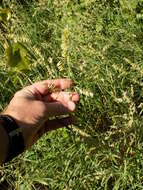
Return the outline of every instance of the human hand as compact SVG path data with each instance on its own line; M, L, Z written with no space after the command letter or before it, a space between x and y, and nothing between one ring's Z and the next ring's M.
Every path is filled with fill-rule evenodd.
M54 130L58 128L70 125L74 122L74 117L68 117L61 119L56 119L50 120L49 118L57 116L66 115L76 110L76 104L79 100L79 94L75 92L68 92L62 91L72 86L72 80L68 79L58 79L56 80L48 80L42 81L26 87L16 93L3 113L13 117L17 123L22 129L24 140L25 145L26 149L33 145L43 134L51 130ZM52 93L51 88L55 87Z

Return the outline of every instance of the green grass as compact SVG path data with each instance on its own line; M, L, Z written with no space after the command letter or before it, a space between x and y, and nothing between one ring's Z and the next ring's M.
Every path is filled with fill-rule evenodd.
M0 37L0 109L3 110L17 90L30 83L44 79L58 78L63 77L69 77L73 79L75 83L73 90L78 91L81 95L81 99L76 113L77 119L77 125L71 126L71 130L65 129L61 129L46 135L31 149L10 163L0 167L1 184L7 182L12 189L19 190L47 189L54 190L72 190L76 189L81 190L87 189L95 190L110 189L117 190L128 189L132 190L143 189L143 0L78 0L46 0L20 1L16 0L8 1L3 0L3 7L9 6L11 13L11 18L5 29L5 35L12 42L20 42L24 44L34 57L31 61L30 70L25 73L14 71L10 68L6 66L6 59L4 53L4 40L2 34Z

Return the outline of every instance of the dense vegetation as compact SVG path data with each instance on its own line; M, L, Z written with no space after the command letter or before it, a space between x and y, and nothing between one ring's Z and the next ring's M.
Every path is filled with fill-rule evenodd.
M75 84L73 89L81 94L81 99L76 114L77 120L77 124L67 129L61 129L44 136L33 148L6 165L0 167L1 185L6 185L6 189L25 190L41 189L56 190L70 190L105 189L124 190L143 189L143 0L29 0L4 0L0 2L1 7L0 10L0 110L2 111L8 103L16 91L24 86L39 80L64 77L69 77L73 79ZM10 48L19 53L14 57L10 57ZM22 57L26 54L26 60Z

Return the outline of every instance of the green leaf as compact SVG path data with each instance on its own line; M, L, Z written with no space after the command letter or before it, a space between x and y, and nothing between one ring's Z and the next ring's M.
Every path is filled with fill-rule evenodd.
M21 71L28 70L30 69L29 64L30 66L30 62L28 58L27 59L29 52L28 54L28 50L20 43L15 43L12 45L9 44L9 46L6 50L5 53L6 55L7 65L11 67L14 67Z
M11 15L10 9L4 9L0 8L0 22L3 21L1 22L5 23L10 19Z
M37 178L35 179L34 180L34 181L39 183L40 184L45 185L45 186L49 184L45 181L47 180L42 178Z

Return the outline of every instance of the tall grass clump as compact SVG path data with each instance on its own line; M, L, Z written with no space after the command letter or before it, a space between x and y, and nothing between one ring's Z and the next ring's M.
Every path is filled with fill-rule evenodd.
M25 72L12 68L7 65L5 50L5 41L4 36L0 33L0 106L1 112L5 107L11 98L16 90L36 81L49 78L69 77L73 79L75 84L74 90L80 93L81 99L75 116L77 117L77 124L67 129L60 129L45 136L32 148L7 165L1 166L0 172L1 180L1 185L5 184L11 188L19 190L25 189L29 190L36 189L66 190L77 189L112 189L116 190L127 189L143 189L143 153L142 149L143 141L143 50L143 0L109 0L45 0L21 1L15 0L7 1L3 0L2 8L9 8L11 12L11 17L5 27L5 37L13 44L18 42L22 44L30 54L30 69Z

